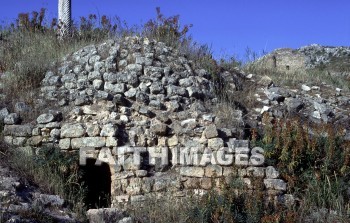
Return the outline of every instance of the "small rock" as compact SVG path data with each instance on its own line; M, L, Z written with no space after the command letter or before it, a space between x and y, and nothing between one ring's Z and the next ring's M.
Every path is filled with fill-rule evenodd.
M5 117L4 120L4 124L10 125L19 124L20 122L20 118L18 114L16 113L11 113Z
M271 179L275 179L279 177L279 171L278 171L272 166L268 166L266 169L266 178Z
M166 124L160 123L156 123L152 125L151 126L151 131L155 134L161 136L163 136L167 134L167 129L168 129Z
M268 189L272 189L277 190L286 191L287 187L287 185L283 180L279 179L264 179L264 183L266 188Z
M55 116L53 114L47 113L49 114L41 114L37 119L37 123L42 124L46 124L50 122L53 122L55 120Z
M208 126L207 126L204 131L205 132L203 132L206 138L209 139L214 138L218 136L218 132L216 126L217 125L212 124Z
M258 84L263 86L268 87L272 85L273 83L272 79L268 76L267 75L263 75L265 76L262 76L258 82Z
M298 112L303 108L304 104L300 99L294 98L286 98L284 102L286 104L287 108L288 111L291 112Z
M302 85L302 90L307 92L311 90L311 88L310 87L306 85Z
M0 110L0 121L3 121L6 116L10 114L7 108L4 108Z
M100 136L106 136L113 137L117 135L118 130L118 126L117 126L113 124L107 124L103 126L101 131Z

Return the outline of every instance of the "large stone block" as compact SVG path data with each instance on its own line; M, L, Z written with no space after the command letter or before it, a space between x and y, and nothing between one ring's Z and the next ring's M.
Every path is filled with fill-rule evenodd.
M93 147L98 148L103 147L106 145L106 141L104 137L85 137L83 138L73 138L71 141L71 145L73 149L78 149L84 147Z
M217 125L212 124L208 126L207 126L203 133L204 133L204 136L208 139L209 139L213 138L218 137L218 132L216 126Z
M5 136L9 136L24 137L30 137L32 132L33 126L29 125L5 125L4 130L4 132L3 132Z
M20 122L20 118L18 114L16 113L11 113L4 117L4 124L12 125L19 124Z
M84 135L86 131L82 124L75 124L67 123L69 124L64 124L61 129L61 138L76 138L84 136Z
M31 146L40 146L42 142L43 138L42 136L34 136L32 137L27 140L27 144Z
M204 168L200 167L180 167L180 175L184 176L193 177L203 177L204 175Z
M65 150L70 149L71 145L71 139L69 138L65 139L61 139L59 142L59 147L63 150Z
M272 166L268 166L266 169L266 178L271 179L275 179L279 177L279 171L278 171Z

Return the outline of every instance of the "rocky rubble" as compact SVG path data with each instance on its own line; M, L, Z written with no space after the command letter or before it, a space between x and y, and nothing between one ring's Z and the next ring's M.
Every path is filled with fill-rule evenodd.
M262 117L266 115L271 118L288 118L297 117L305 122L305 123L316 124L326 123L338 126L342 129L345 138L349 139L350 133L350 96L349 91L334 87L323 83L317 86L315 85L301 84L295 88L289 88L275 85L271 79L267 76L248 74L240 74L245 76L245 82L249 84L254 90L251 91L253 95L253 106L250 107L245 115L246 117L244 121L250 125L250 127L259 128L262 123Z
M8 223L23 222L37 222L37 219L34 213L39 211L40 215L46 216L56 222L76 222L74 219L74 215L65 207L65 203L63 199L56 195L42 194L39 189L31 185L19 177L17 177L15 173L4 167L0 166L0 222Z
M350 58L350 47L336 47L322 46L318 44L313 44L306 46L301 48L297 50L302 53L306 56L306 67L309 68L314 68L323 65L331 63L331 61L335 58Z

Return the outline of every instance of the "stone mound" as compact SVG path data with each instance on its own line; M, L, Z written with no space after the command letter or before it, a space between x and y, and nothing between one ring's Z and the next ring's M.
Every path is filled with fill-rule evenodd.
M111 179L110 191L101 191L111 196L112 206L116 206L120 203L144 201L148 196L164 197L166 193L172 197L182 197L192 193L203 194L220 182L219 178L229 179L233 176L241 177L249 189L254 189L251 178L258 178L269 192L270 200L274 201L284 196L287 186L274 168L264 166L261 157L262 153L261 148L250 148L249 141L238 139L237 128L218 128L215 123L216 117L206 109L206 103L216 102L210 76L204 69L196 69L195 65L175 50L160 42L150 41L145 38L127 37L119 41L108 41L102 44L88 46L64 58L56 70L48 71L42 82L39 104L46 107L34 123L20 125L21 118L15 113L6 112L4 133L6 143L18 146L29 146L28 150L37 149L45 145L55 146L65 151L81 151L81 159L83 163L88 159L93 159L99 164L104 161L109 164ZM242 112L235 112L233 118L242 121Z

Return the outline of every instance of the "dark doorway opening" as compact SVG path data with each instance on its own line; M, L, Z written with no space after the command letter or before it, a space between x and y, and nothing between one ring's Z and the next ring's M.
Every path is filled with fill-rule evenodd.
M84 202L87 208L91 209L92 208L103 208L110 207L111 195L111 174L109 165L103 162L102 165L95 165L96 159L91 159L87 159L85 166L80 166L81 172L82 172L82 176L81 180L87 189Z

